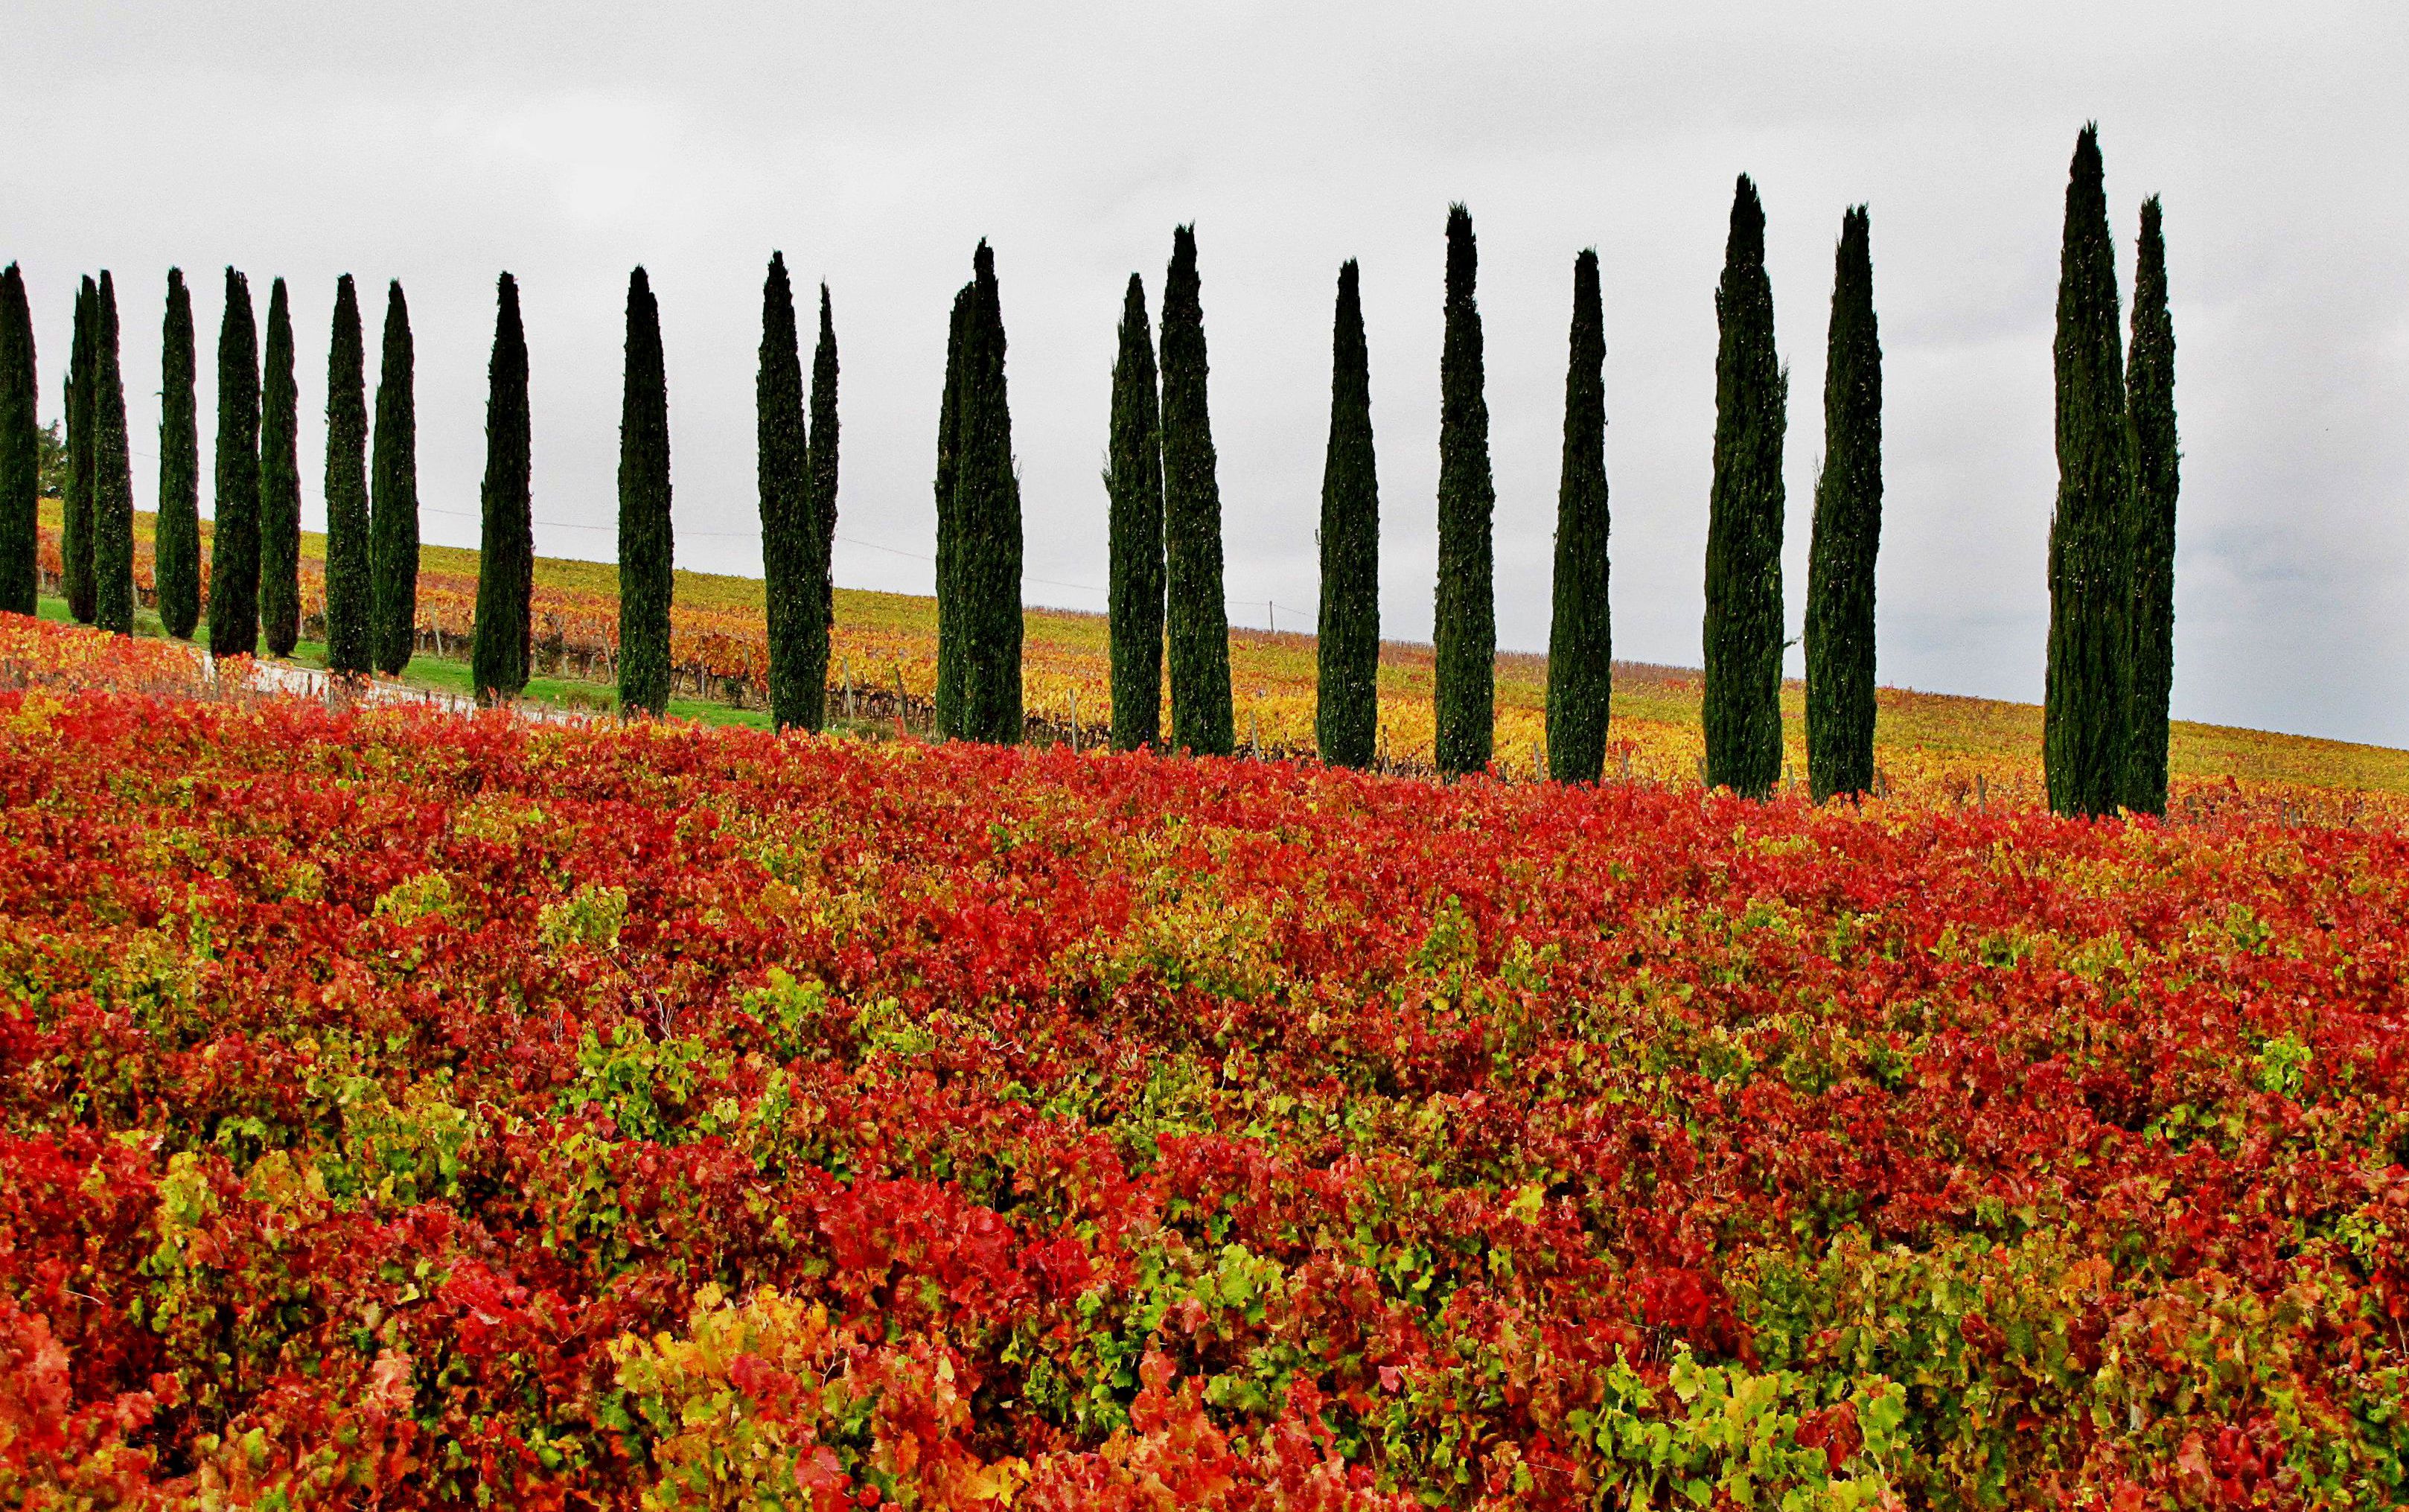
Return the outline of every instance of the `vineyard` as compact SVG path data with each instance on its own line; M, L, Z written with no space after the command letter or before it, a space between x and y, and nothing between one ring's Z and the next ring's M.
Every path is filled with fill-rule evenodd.
M244 696L176 646L0 616L0 1499L12 1505L859 1507L2382 1506L2409 1495L2408 845L2393 825L2308 823L2294 788L2194 783L2168 823L2061 821L2021 804L1743 802L1677 783L1406 782L1299 764L799 736L670 723L552 725Z

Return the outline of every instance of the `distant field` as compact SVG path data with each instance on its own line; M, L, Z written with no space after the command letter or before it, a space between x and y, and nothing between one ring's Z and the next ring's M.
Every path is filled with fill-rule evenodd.
M2041 712L2034 705L1886 688L1880 694L1876 742L1879 782L1895 796L1943 804L2040 802ZM2181 722L2173 726L2171 761L2179 796L2228 780L2301 789L2303 803L2329 802L2318 794L2409 796L2409 751ZM672 637L683 712L749 724L758 719L766 655L763 584L757 579L679 570L674 581ZM530 692L607 707L607 685L616 630L617 569L610 563L538 558L535 612L540 664L557 675ZM934 686L934 599L839 588L831 683L923 704ZM1703 752L1696 671L1629 663L1617 665L1612 770L1662 782L1695 782ZM1091 731L1110 721L1107 626L1102 615L1033 608L1026 613L1025 700L1031 717ZM1240 742L1272 753L1311 752L1316 645L1310 634L1232 631L1233 681ZM428 545L421 553L422 678L446 685L458 676L440 670L464 653L472 620L477 552ZM1427 645L1392 642L1383 647L1380 689L1384 746L1392 760L1409 767L1427 761L1432 743L1432 651ZM1498 660L1496 760L1510 774L1530 772L1544 742L1545 657L1508 654ZM1792 682L1783 688L1785 732L1792 777L1804 771L1803 684ZM323 536L304 534L305 605L316 612ZM137 515L137 581L148 588L152 516ZM46 564L55 569L56 502L44 503Z

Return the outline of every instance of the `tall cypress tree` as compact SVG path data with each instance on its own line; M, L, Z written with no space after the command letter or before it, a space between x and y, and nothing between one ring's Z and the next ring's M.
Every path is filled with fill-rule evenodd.
M516 281L506 271L498 277L497 327L489 367L486 466L481 492L481 549L478 594L472 641L472 683L481 699L489 703L514 698L527 686L530 656L530 597L533 551L531 513L531 434L528 394L529 366Z
M101 628L123 634L132 633L135 600L133 571L133 497L121 353L121 329L111 274L104 269L99 281L93 411L94 486L91 495L94 621Z
M2160 201L2154 195L2142 204L2128 380L2128 410L2133 441L2133 473L2124 546L2131 575L2128 661L2130 670L2123 805L2138 813L2164 814L2167 797L2170 706L2173 666L2173 577L2180 454L2173 395L2175 341L2169 303Z
M783 253L773 252L764 282L761 340L757 373L757 480L761 524L770 655L769 677L772 718L777 727L820 728L824 703L824 677L814 680L809 645L812 604L809 566L810 488L808 449L796 312Z
M1153 340L1141 275L1132 273L1127 288L1113 376L1108 467L1104 477L1108 497L1110 670L1113 742L1117 749L1134 750L1159 743L1164 619L1163 508L1160 406Z
M1868 209L1862 205L1846 210L1836 257L1825 388L1825 459L1815 496L1804 641L1807 670L1806 727L1810 785L1815 801L1865 792L1871 787L1876 712L1875 582L1882 507L1882 355L1873 300Z
M1704 715L1709 783L1751 797L1765 797L1780 778L1782 756L1780 697L1783 631L1781 556L1784 499L1782 462L1786 425L1787 375L1775 352L1772 297L1764 264L1764 215L1756 189L1744 173L1738 180L1717 305L1721 334L1718 362L1718 413L1706 572Z
M1161 318L1161 447L1163 455L1169 680L1174 745L1201 755L1226 756L1233 749L1233 728L1217 458L1209 421L1207 353L1201 305L1201 281L1192 224L1176 227Z
M0 275L0 611L30 615L38 608L38 510L40 445L37 414L38 382L33 325L26 288L19 266L12 262Z
M1378 733L1378 498L1368 370L1368 351L1361 302L1359 265L1350 258L1339 269L1334 321L1332 404L1320 510L1316 733L1317 751L1329 765L1363 768L1374 759Z
M813 370L808 442L814 516L818 533L815 540L815 583L821 601L824 626L832 629L834 622L832 552L839 485L840 425L838 415L839 362L829 293L824 281L820 286L819 328ZM827 655L826 635L821 638L817 681L825 689Z
M2044 714L2044 762L2051 807L2063 815L2113 814L2123 795L2128 748L2124 732L2128 609L2130 592L2122 535L2132 473L2113 252L2104 193L2104 172L2094 122L2080 133L2067 191L2055 356L2056 447L2060 477L2049 543L2051 606Z
M1477 303L1477 246L1467 209L1460 204L1450 207L1441 383L1438 569L1435 611L1435 761L1442 773L1457 774L1485 770L1493 756L1495 648L1493 526L1494 493L1489 453L1482 329Z
M665 367L656 301L642 266L631 273L627 310L619 490L619 692L623 711L657 715L666 711L670 674L670 617L673 580L671 463Z
M162 331L162 409L159 431L159 491L154 543L154 587L158 612L168 633L182 640L191 638L199 621L198 457L195 338L190 295L180 269L170 268Z
M325 566L325 633L328 669L339 676L366 675L373 665L374 605L368 468L368 425L363 331L353 279L347 273L339 279L329 347L325 420L325 493L327 522Z
M214 524L210 563L209 606L209 649L213 656L252 655L258 641L260 459L261 392L256 325L246 277L230 266L226 270L225 302L218 350L218 419L214 461Z
M373 595L373 654L376 670L397 676L411 660L415 647L416 591L419 553L419 525L415 463L414 348L402 285L394 280L389 284L376 404L371 480L371 517Z
M69 468L67 492L63 503L61 543L64 584L72 617L79 623L92 624L95 617L92 511L96 474L92 420L97 338L97 285L87 276L79 285L76 306L65 402L65 439Z
M959 466L964 341L974 300L974 286L966 284L956 295L950 317L945 383L941 405L934 495L937 517L936 583L938 642L934 708L936 733L943 740L960 739L966 732L962 718L969 619L960 569L963 533L956 502Z
M983 240L975 252L972 303L963 332L955 506L960 542L957 563L967 632L962 673L962 726L967 738L996 743L1017 743L1022 734L1022 525L1006 383L1006 342L992 251Z
M1559 782L1595 783L1601 775L1609 727L1612 671L1609 600L1609 492L1605 466L1604 330L1598 259L1593 249L1576 258L1553 578L1553 607L1548 666L1548 756L1550 775Z
M265 346L260 440L260 580L259 601L263 633L270 655L289 656L298 639L300 615L299 575L299 527L300 484L297 455L297 389L295 343L286 282L281 276L273 281Z

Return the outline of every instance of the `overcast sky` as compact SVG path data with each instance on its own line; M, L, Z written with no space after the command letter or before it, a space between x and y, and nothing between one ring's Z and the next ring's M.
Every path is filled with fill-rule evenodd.
M1599 249L1607 304L1615 649L1629 659L1697 664L1716 353L1713 298L1735 174L1762 187L1781 351L1792 372L1786 570L1791 625L1801 622L1833 246L1845 206L1869 202L1887 400L1879 673L1887 684L2031 699L2041 692L2052 457L2051 335L2064 180L2078 127L2099 120L2127 289L2141 199L2165 196L2185 462L2177 577L2177 716L2409 745L2409 6L2369 3L1681 5L1026 5L210 4L134 7L0 0L10 79L0 105L0 260L22 260L36 301L44 415L58 411L75 274L111 267L120 287L139 507L154 497L158 310L171 263L195 284L206 447L224 266L291 281L298 326L306 519L320 522L324 364L336 276L360 278L373 351L383 280L403 280L414 318L425 537L473 546L495 274L518 275L531 344L537 542L545 554L612 557L624 293L630 266L648 266L665 323L681 566L758 572L752 399L762 270L771 249L831 288L844 365L839 583L928 592L934 437L947 310L981 236L998 248L1032 602L1101 610L1107 566L1102 467L1116 325L1127 274L1141 271L1157 310L1175 223L1197 223L1233 620L1309 625L1336 266L1362 259L1380 469L1384 634L1427 640L1431 626L1444 216L1456 199L1476 218L1493 422L1500 644L1544 648L1573 256Z

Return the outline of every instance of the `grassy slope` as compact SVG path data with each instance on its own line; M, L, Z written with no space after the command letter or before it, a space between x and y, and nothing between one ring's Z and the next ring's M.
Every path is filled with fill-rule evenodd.
M1896 782L1966 799L1980 782L2005 799L2036 799L2040 788L2041 713L2037 705L1886 688L1880 694L1876 756ZM2179 721L2172 728L2171 760L2176 777L2195 782L2236 779L2335 790L2409 795L2409 751ZM887 685L906 667L916 690L933 661L934 599L921 597L840 588L834 679L850 672L867 685ZM1631 742L1635 770L1677 779L1691 770L1696 756L1700 684L1695 671L1619 663L1613 710L1619 734ZM1033 608L1025 616L1032 713L1060 718L1061 689L1082 689L1089 720L1104 707L1108 627L1103 615ZM1233 677L1245 738L1249 709L1264 711L1264 740L1276 742L1309 713L1316 646L1312 635L1238 630L1232 634ZM1527 765L1545 705L1545 657L1512 654L1499 657L1500 762ZM1380 684L1384 720L1427 719L1433 655L1428 645L1391 642L1383 646ZM679 570L674 577L677 604L754 621L764 612L764 588L759 579ZM539 557L535 585L610 604L618 595L615 564ZM528 698L605 710L616 701L610 687L566 677L532 682ZM408 682L465 694L468 674L461 661L420 655L404 675ZM471 549L423 546L423 575L474 581L479 554ZM700 699L675 699L672 715L759 727L763 713ZM1783 689L1784 720L1794 768L1803 767L1803 685L1792 681ZM305 532L304 559L322 559L324 537ZM137 535L147 548L152 519L137 515ZM55 526L55 503L44 501L45 524ZM323 649L304 644L301 658L323 657Z

